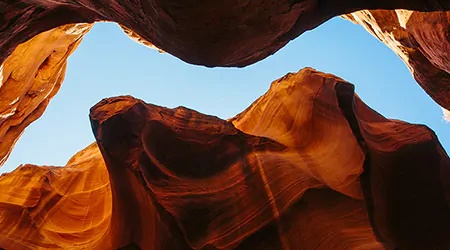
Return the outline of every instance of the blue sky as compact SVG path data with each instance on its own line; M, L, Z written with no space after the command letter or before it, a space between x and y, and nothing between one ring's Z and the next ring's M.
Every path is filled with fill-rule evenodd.
M88 116L90 108L103 98L121 95L132 95L149 103L169 107L183 106L226 119L235 115L243 110L268 90L271 82L290 72L295 72L305 67L312 67L320 71L334 74L354 84L358 95L370 106L388 118L394 118L427 125L435 131L446 151L450 150L450 124L443 121L441 109L418 85L405 65L390 49L373 37L361 27L339 18L334 18L316 29L304 34L267 59L245 68L209 68L190 65L168 54L162 54L134 42L126 36L115 23L98 23L86 37L74 54L70 57L66 78L60 91L52 101L44 115L28 127L0 172L9 172L21 164L30 163L40 165L64 166L71 156L94 141Z

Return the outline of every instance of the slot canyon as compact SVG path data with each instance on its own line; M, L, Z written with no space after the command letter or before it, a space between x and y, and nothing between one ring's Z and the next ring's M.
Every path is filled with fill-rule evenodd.
M128 95L105 98L89 109L89 119L95 140L77 153L63 166L25 164L0 176L0 249L142 249L159 250L188 249L290 249L402 249L450 249L450 159L433 130L423 125L387 118L367 105L354 88L359 84L307 66L296 73L288 73L271 83L269 89L243 111L226 120L185 107L168 108ZM43 115L63 83L69 58L96 22L116 22L129 38L142 45L179 58L183 63L211 67L247 67L267 58L307 31L315 29L332 18L338 17L361 26L395 53L404 63L417 83L443 110L443 117L450 119L450 2L443 0L346 0L342 1L320 0L220 0L214 1L144 0L0 0L0 167L5 164L24 130Z

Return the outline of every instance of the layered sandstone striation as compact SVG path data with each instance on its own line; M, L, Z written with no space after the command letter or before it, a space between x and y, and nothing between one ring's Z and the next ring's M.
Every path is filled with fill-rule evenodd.
M444 12L424 12L405 10L363 10L343 16L345 18L363 26L369 32L394 51L406 64L421 87L440 105L446 109L450 109L450 11Z
M427 126L410 124L400 121L387 119L368 107L354 94L352 85L334 76L306 69L296 74L289 75L273 83L269 91L244 112L231 120L237 128L247 133L267 137L286 145L295 145L299 148L304 149L314 145L309 153L296 157L311 166L317 167L331 176L342 177L348 180L352 165L341 160L357 159L359 154L351 140L345 139L345 128L351 128L353 135L352 139L358 142L360 151L364 153L363 173L358 176L373 228L379 240L389 247L404 249L448 249L450 245L448 237L450 233L450 161L435 135ZM338 114L345 116L345 121L339 121ZM336 141L345 143L345 147L338 145ZM346 152L339 155L335 152ZM298 109L292 107L303 107Z
M146 46L167 52L189 63L210 66L245 66L261 60L274 53L305 31L313 29L332 17L365 9L388 9L392 11L364 11L353 14L351 18L366 26L400 55L411 67L418 82L442 107L449 109L448 44L448 12L421 13L407 10L430 11L446 11L450 9L450 2L443 0L383 0L379 1L365 0L324 1L312 0L241 1L237 0L201 1L165 0L140 0L132 1L90 0L68 1L62 0L4 1L0 2L0 141L0 166L4 163L24 128L41 116L51 97L55 95L63 79L67 58L95 21L109 21L118 23L130 38ZM36 79L38 73L46 78Z
M290 74L273 83L269 91L239 115L226 121L182 107L170 109L148 104L128 96L105 99L91 109L91 121L96 142L79 152L63 167L25 165L0 177L0 248L9 249L285 249L450 249L450 161L433 132L427 127L385 118L368 107L354 93L352 85L335 76L305 69L296 74ZM404 60L418 82L433 99L446 109L450 109L449 19L450 2L442 0L323 1L309 0L246 1L230 0L209 1L151 0L121 1L91 0L69 1L0 1L0 167L4 162L24 129L41 115L63 81L67 59L96 20L119 23L130 38L149 47L165 51L189 63L211 66L245 66L266 58L307 30L313 29L333 16L345 14L345 18L360 24L387 45Z
M269 91L239 115L226 121L182 107L171 109L148 104L129 96L104 99L91 109L90 118L96 142L76 155L65 168L24 166L0 178L0 185L4 191L0 197L0 247L7 249L68 248L93 249L293 249L449 249L450 203L449 159L433 132L426 127L385 118L365 105L353 92L353 85L335 76L307 68L273 82Z
M84 34L90 30L92 24L69 24L40 34L36 36L24 43L17 46L13 53L0 65L0 167L5 162L14 145L26 127L42 115L50 101L58 91L64 79L68 56L76 49Z
M104 161L96 143L89 146L72 157L65 167L60 167L25 165L21 166L11 173L3 174L0 178L0 187L2 191L0 195L0 248L5 249L87 249L104 237L110 224L111 208L111 188L109 178Z
M272 54L303 32L314 28L334 16L364 9L404 9L428 11L450 10L450 2L443 0L417 0L409 1L399 0L363 1L347 0L337 2L330 0L283 0L269 1L252 0L243 2L238 0L200 1L167 0L163 1L151 0L120 1L102 0L83 0L75 1L55 0L51 1L41 0L32 1L21 0L17 1L0 1L0 63L21 43L44 31L66 24L99 21L112 21L131 29L140 37L159 48L190 63L212 66L244 66L258 61Z
M354 124L357 120L359 127L359 134L356 130L356 135L363 139L366 158L361 182L372 225L378 239L386 245L396 249L450 249L450 189L450 160L433 131L426 126L410 124L402 121L386 119L365 105L359 98L354 98Z

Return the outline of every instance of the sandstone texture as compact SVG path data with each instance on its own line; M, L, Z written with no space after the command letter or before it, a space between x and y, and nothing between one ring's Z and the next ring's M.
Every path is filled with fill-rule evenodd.
M373 230L379 240L389 249L450 249L450 219L450 161L435 135L430 129L422 125L416 125L385 118L365 105L353 91L353 86L343 80L328 74L319 73L309 69L305 69L294 75L289 75L273 83L269 91L244 112L231 120L237 128L247 133L270 138L285 145L295 145L297 152L302 152L295 158L314 168L327 174L315 176L339 177L348 182L343 182L345 189L340 189L328 179L321 179L329 187L356 199L357 186L349 186L350 180L357 180L361 186ZM362 153L364 165L352 165L351 161L357 164ZM350 128L353 133L351 140L347 134ZM343 246L329 249L345 249ZM301 151L310 148L306 153ZM355 146L357 140L359 147Z
M441 106L446 109L450 109L450 11L442 12L423 12L407 10L364 10L342 16L362 26L369 32L394 51L406 64L421 87Z
M450 229L450 161L433 132L427 127L384 118L364 104L353 91L353 85L337 77L307 68L273 82L269 90L242 113L227 121L182 107L172 109L156 106L128 96L104 99L91 109L90 118L96 142L78 153L63 168L26 165L0 177L0 247L6 249L72 248L81 249L348 249L448 249Z
M0 248L5 249L88 249L104 238L111 221L111 188L108 174L104 161L96 143L89 146L72 157L65 167L60 167L25 165L21 166L11 173L3 174L0 178L0 235Z
M69 24L40 34L15 48L14 52L0 65L0 167L5 162L15 143L19 138L26 127L42 115L50 101L58 91L64 79L68 56L75 50L81 41L84 34L90 30L92 24Z
M185 249L296 249L450 249L450 161L434 133L428 127L385 118L370 108L355 94L353 85L338 77L308 68L274 81L268 92L241 113L227 121L182 107L172 109L156 106L128 96L104 99L91 109L90 118L96 142L79 152L63 167L25 165L0 177L0 249L143 249L162 250ZM425 91L443 108L447 118L450 107L450 52L449 38L450 2L446 0L343 0L247 0L188 1L184 0L22 0L16 1L0 0L0 166L5 162L15 143L28 125L41 116L63 81L68 57L96 21L117 22L130 38L144 45L173 55L189 63L208 66L242 67L266 58L303 33L338 15L360 24L401 57Z
M427 11L450 10L450 3L445 0L382 0L378 1L364 0L344 0L340 1L326 0L256 0L242 1L238 0L198 1L172 0L79 0L75 1L59 0L21 0L15 1L1 0L0 5L0 63L13 52L15 47L40 33L66 24L77 23L88 23L96 21L112 21L128 28L150 43L163 50L187 62L209 66L244 66L258 61L272 54L303 32L314 28L332 17L365 9L403 9Z
M242 67L257 62L271 55L304 32L313 29L334 16L343 15L362 24L389 46L407 62L418 82L437 103L450 110L449 92L448 45L449 16L450 2L446 0L345 0L341 1L323 0L255 0L243 1L239 0L197 1L173 0L79 0L75 1L59 0L20 0L14 1L0 0L0 141L0 167L4 163L24 128L41 116L50 100L56 93L63 80L67 57L75 50L83 35L88 32L93 22L109 21L118 23L130 38L148 47L157 49L161 52L167 52L189 63L210 66Z

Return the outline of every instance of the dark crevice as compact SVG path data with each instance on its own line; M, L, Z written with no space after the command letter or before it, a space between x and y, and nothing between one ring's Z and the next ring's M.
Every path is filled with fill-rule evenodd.
M354 112L354 85L348 83L342 82L337 82L335 86L335 90L338 103L340 109L351 129L356 139L362 150L366 154L367 152L367 147L364 139L361 132L358 121Z
M385 244L385 240L381 236L375 224L374 219L374 206L372 194L371 189L371 163L369 151L366 143L360 129L359 124L354 111L354 85L348 83L342 82L338 82L335 86L335 90L338 103L340 109L350 127L355 138L360 146L361 150L364 152L365 156L363 167L363 172L360 176L360 181L361 187L363 194L365 203L373 233L378 241Z
M303 0L289 0L291 7L298 3L303 2L305 1Z
M34 78L38 78L36 77L40 74L39 73L46 69L46 67L48 67L50 63L50 58L52 55L51 53L42 63L39 67L35 74Z
M134 243L130 243L132 244L129 244L125 246L119 248L116 250L141 250L141 246L140 248L137 244Z

